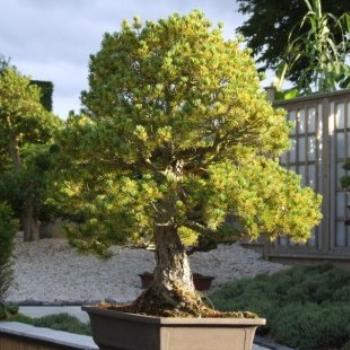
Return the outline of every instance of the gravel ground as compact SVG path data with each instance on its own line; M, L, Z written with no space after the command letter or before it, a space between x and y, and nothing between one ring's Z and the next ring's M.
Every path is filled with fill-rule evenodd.
M7 301L28 304L38 302L50 304L58 304L96 302L106 298L113 299L119 302L127 302L136 298L141 292L138 274L147 271L152 271L154 264L153 252L147 250L116 247L111 248L113 255L109 260L102 260L90 255L81 255L68 245L67 241L60 239L43 239L38 242L26 243L18 241L15 251L15 282L8 294ZM261 273L273 273L286 267L282 265L265 261L254 251L242 248L239 244L229 245L221 245L216 249L209 252L196 253L190 257L191 265L194 272L215 276L213 283L214 288L228 281Z

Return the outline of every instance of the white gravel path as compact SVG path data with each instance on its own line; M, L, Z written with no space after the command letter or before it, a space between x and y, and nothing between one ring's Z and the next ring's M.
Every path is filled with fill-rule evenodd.
M138 274L147 271L152 271L154 266L154 257L151 251L130 248L112 247L113 256L107 260L102 260L90 255L81 255L68 245L67 241L60 239L43 239L38 242L30 243L17 242L15 253L15 282L8 295L7 300L20 303L25 302L63 303L98 301L108 298L121 302L127 302L136 298L141 292ZM213 283L214 288L230 280L248 276L253 276L259 273L273 273L286 267L282 265L269 262L262 259L260 255L252 250L242 248L239 244L229 245L221 245L216 249L209 252L196 253L189 258L194 272L215 276Z

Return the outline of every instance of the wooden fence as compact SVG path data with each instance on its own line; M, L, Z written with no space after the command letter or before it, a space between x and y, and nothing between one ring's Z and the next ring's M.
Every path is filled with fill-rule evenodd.
M300 261L327 260L350 264L350 227L345 225L345 221L350 219L350 195L340 187L340 177L344 175L344 170L342 169L345 159L350 158L350 90L344 90L332 93L312 95L274 103L275 107L282 107L288 111L288 119L296 124L291 134L293 145L290 151L281 157L281 164L286 167L300 174L304 185L311 186L323 196L323 204L322 209L323 219L320 225L312 232L312 236L306 245L298 245L285 238L281 238L273 244L267 243L264 246L265 255L271 259L280 260L296 260Z
M53 345L48 343L44 344L43 342L33 341L29 341L26 339L22 339L19 337L15 338L11 338L7 336L1 336L0 334L0 349L3 350L54 350L71 349L71 348Z

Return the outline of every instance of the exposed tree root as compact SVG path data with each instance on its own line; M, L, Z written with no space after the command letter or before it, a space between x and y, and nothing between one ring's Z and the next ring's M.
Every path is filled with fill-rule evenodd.
M127 305L103 305L103 307L120 311L147 315L163 317L205 317L222 318L226 317L243 318L257 318L256 314L248 312L223 312L215 310L211 307L199 293L195 292L194 293L185 289L175 288L170 291L163 287L157 287L153 285L139 296L134 303Z

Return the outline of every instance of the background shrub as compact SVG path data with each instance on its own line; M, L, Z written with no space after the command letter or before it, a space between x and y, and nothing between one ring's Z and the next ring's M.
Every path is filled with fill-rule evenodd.
M62 313L58 314L50 315L37 318L32 318L21 314L11 317L10 321L14 321L29 324L38 327L44 327L52 329L64 331L76 334L91 335L91 331L90 324L83 323L77 318L66 313Z
M280 309L272 320L271 329L271 334L276 341L300 349L320 349L339 348L350 339L350 306L345 304L341 305L337 303L326 305L319 305L314 303L298 304L293 303Z
M12 280L12 269L11 267L12 263L11 259L14 242L15 235L18 228L17 221L13 219L13 215L12 211L9 206L4 203L0 203L0 302L2 302L9 287Z
M298 266L270 275L261 275L251 279L244 279L227 284L217 291L210 295L210 299L219 310L247 310L255 312L267 319L267 326L258 329L259 334L267 334L273 337L276 341L302 350L317 349L342 348L350 339L350 272L339 269L329 264L314 266Z
M7 291L12 281L13 272L12 269L12 252L14 244L15 235L18 228L17 221L13 219L13 215L12 211L9 206L4 203L0 202L0 320L5 319L17 312L17 308L8 306L5 305L4 300Z

